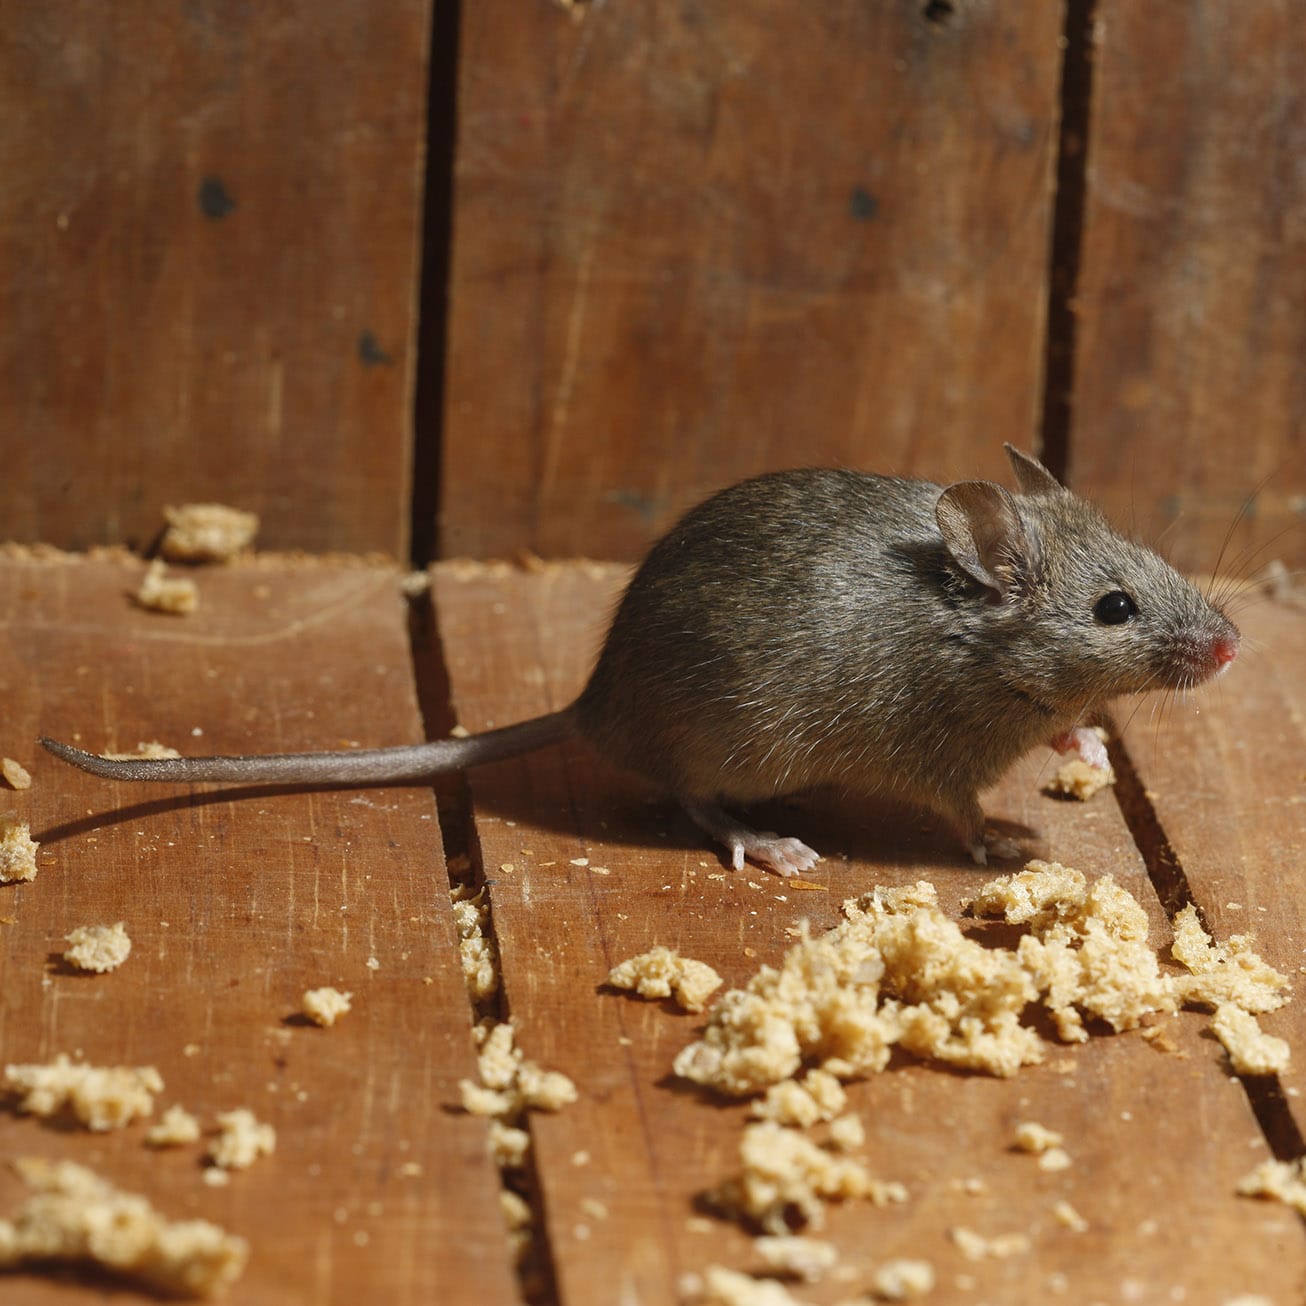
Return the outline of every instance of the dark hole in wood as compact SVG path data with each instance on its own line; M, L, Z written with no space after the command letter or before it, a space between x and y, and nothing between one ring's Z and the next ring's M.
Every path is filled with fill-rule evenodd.
M922 11L923 15L928 22L939 25L945 24L955 16L956 9L953 0L928 0Z

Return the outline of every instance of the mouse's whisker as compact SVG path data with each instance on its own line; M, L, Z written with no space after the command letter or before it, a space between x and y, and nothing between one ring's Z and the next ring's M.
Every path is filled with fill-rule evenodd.
M1210 601L1212 588L1216 579L1219 575L1224 556L1240 523L1246 518L1253 502L1267 482L1263 479L1245 499L1229 524L1221 543L1206 591L1206 596Z
M1230 566L1228 574L1229 578L1241 581L1246 580L1255 585L1255 579L1252 575L1253 568L1264 559L1269 552L1280 540L1301 528L1294 523L1275 532L1256 546L1242 551ZM1219 577L1219 561L1213 575L1213 581ZM1260 569L1262 576L1267 569L1263 565Z

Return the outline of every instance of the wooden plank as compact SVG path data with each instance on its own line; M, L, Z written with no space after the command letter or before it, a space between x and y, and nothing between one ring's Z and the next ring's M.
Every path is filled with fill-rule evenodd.
M232 6L199 0L174 13L140 0L107 6L88 0L21 0L8 6L0 43L0 171L8 180L0 193L0 404L7 430L0 504L7 538L80 547L101 542L148 543L168 502L219 499L261 512L265 546L406 553L415 315L430 0L370 5L347 0Z
M944 476L1003 474L1000 439L1036 446L1057 107L1061 5L850 5L842 3L571 5L482 0L463 13L441 526L442 556L508 556L525 547L545 556L633 558L689 504L744 475L812 461Z
M67 559L0 563L0 753L21 759L34 776L30 792L0 795L0 808L17 811L42 844L36 881L0 888L0 1047L3 1063L47 1061L60 1052L83 1054L91 1064L155 1064L167 1086L158 1108L180 1101L211 1128L215 1112L245 1105L277 1128L277 1152L219 1189L202 1184L198 1145L159 1155L142 1145L143 1125L96 1137L0 1113L0 1157L35 1154L88 1162L173 1217L209 1217L252 1243L250 1267L232 1299L253 1304L518 1300L483 1123L454 1112L458 1078L472 1072L469 1006L463 989L435 808L428 791L259 792L116 786L70 769L34 748L39 732L119 750L156 738L190 752L404 743L420 737L401 601L389 569L257 563L201 571L202 609L180 620L135 609L126 598L141 564ZM120 970L100 977L70 973L58 960L66 933L79 924L125 921L134 949ZM303 990L325 983L353 993L353 1010L329 1030L293 1020ZM0 1285L32 1305L85 1299L77 1284L20 1274ZM6 1165L0 1175L0 1212L9 1213L20 1193Z
M931 879L951 914L983 881L934 821L908 812L851 812L823 805L778 808L774 820L827 854L812 877L829 891L804 891L755 871L728 874L690 826L638 781L612 774L577 746L484 768L472 777L476 840L489 881L507 1001L527 1054L576 1078L579 1103L531 1125L559 1292L563 1306L604 1306L618 1296L648 1304L677 1302L679 1276L714 1262L759 1269L749 1241L735 1226L698 1218L700 1194L736 1170L741 1106L706 1102L671 1078L672 1061L702 1021L600 990L610 965L659 943L703 959L735 986L781 956L800 917L822 930L836 921L841 901L876 884ZM1306 1242L1290 1213L1235 1198L1235 1181L1268 1152L1240 1086L1229 1082L1199 1016L1185 1014L1167 1026L1180 1055L1164 1055L1134 1035L1095 1038L1005 1082L907 1063L849 1087L849 1101L868 1129L867 1156L874 1174L908 1184L910 1203L881 1211L857 1205L833 1212L827 1232L859 1278L802 1288L801 1297L819 1304L848 1299L872 1267L892 1256L926 1257L939 1271L938 1302L1139 1299L1218 1303L1252 1287L1275 1300L1297 1300L1306 1277ZM564 705L580 687L621 572L577 564L533 571L448 563L436 569L437 604L457 715L473 731ZM1046 758L1033 757L987 801L990 815L1025 837L1029 852L1062 859L1092 876L1110 871L1146 904L1158 948L1168 932L1118 808L1107 794L1085 807L1054 802L1036 790ZM1053 1176L1008 1149L1015 1121L1031 1118L1063 1132L1075 1164ZM952 1225L1032 1235L1032 1254L976 1264L963 1260L945 1234ZM1057 1200L1069 1200L1092 1224L1088 1234L1070 1234L1051 1215ZM982 1177L986 1191L970 1196L961 1185Z
M1306 912L1296 871L1306 854L1306 762L1306 611L1295 602L1252 601L1236 613L1247 650L1225 679L1189 703L1175 702L1140 712L1126 740L1152 805L1207 923L1218 939L1251 932L1263 957L1300 985L1306 959ZM1298 1001L1260 1019L1265 1030L1290 1040L1296 1062L1283 1078L1292 1091L1289 1105L1300 1126L1306 1123L1299 1096L1306 1087L1306 1011Z
M1150 539L1165 536L1173 557L1183 569L1210 572L1246 497L1255 496L1230 543L1222 566L1237 571L1240 561L1281 556L1293 567L1306 563L1306 531L1302 530L1306 469L1298 430L1306 389L1301 367L1300 300L1304 268L1298 216L1306 203L1306 178L1285 163L1306 149L1306 89L1296 71L1306 56L1306 38L1292 12L1272 0L1175 2L1140 5L1127 0L1100 0L1098 17L1082 267L1076 297L1079 325L1069 468L1072 483Z

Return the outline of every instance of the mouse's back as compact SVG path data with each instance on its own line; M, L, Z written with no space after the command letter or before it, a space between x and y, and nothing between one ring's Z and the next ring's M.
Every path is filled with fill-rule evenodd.
M896 632L919 625L920 567L943 566L943 550L933 512L941 487L925 482L828 469L808 469L761 476L728 488L692 510L652 548L623 597L595 670L577 705L580 729L614 761L650 776L677 792L701 791L715 770L730 773L734 797L762 797L797 785L802 756L837 724L851 664L873 671Z

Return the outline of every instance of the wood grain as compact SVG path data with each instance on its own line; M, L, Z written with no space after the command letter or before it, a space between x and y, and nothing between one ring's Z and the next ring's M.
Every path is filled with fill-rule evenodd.
M107 6L83 0L8 5L0 43L0 266L0 406L6 426L0 505L7 537L80 548L99 542L147 543L160 528L163 504L217 499L261 512L266 546L406 553L412 397L429 0L370 6L339 0L232 6L205 0L166 10L138 0Z
M733 1225L701 1217L700 1195L734 1171L743 1107L702 1099L671 1076L672 1059L700 1028L701 1019L602 989L609 966L659 943L708 962L733 986L781 956L802 917L820 930L836 922L841 901L876 884L931 879L952 914L982 881L934 820L903 810L852 812L825 804L777 806L766 824L797 834L826 855L811 878L826 890L803 890L753 870L731 874L683 818L638 782L610 773L578 746L482 769L471 778L475 840L488 877L509 1009L528 1054L575 1077L581 1094L575 1107L531 1122L561 1303L608 1306L618 1284L629 1301L677 1303L679 1277L714 1262L760 1270L748 1238ZM1183 1300L1213 1306L1254 1287L1274 1300L1297 1300L1306 1279L1306 1241L1290 1213L1235 1198L1234 1184L1268 1150L1240 1086L1230 1082L1199 1015L1185 1013L1166 1027L1180 1051L1166 1056L1132 1033L1053 1050L1048 1062L1005 1082L904 1061L849 1088L850 1105L867 1126L867 1159L876 1176L905 1182L912 1196L906 1207L836 1209L827 1231L856 1277L800 1290L814 1304L847 1300L884 1258L927 1257L939 1272L938 1301ZM449 563L436 570L437 603L457 714L473 730L564 705L581 685L621 571L558 565L530 573ZM1034 757L987 799L989 815L1036 854L1059 858L1095 876L1110 871L1146 904L1158 948L1169 930L1137 850L1109 793L1085 807L1055 802L1037 792L1045 757ZM1064 1133L1075 1164L1054 1176L1009 1149L1014 1123L1031 1118ZM1022 1230L1033 1239L1029 1255L977 1264L962 1260L946 1233L955 1224L993 1235ZM1052 1217L1058 1200L1068 1200L1091 1222L1089 1233L1071 1234ZM976 1176L986 1185L977 1196L962 1187Z
M1306 202L1306 179L1291 163L1306 147L1306 89L1296 71L1306 53L1306 37L1292 12L1272 0L1133 3L1128 0L1100 0L1081 277L1076 296L1079 324L1070 473L1074 488L1103 502L1116 518L1153 540L1162 534L1177 565L1192 571L1214 571L1227 534L1226 571L1280 557L1296 568L1306 563L1306 451L1300 430L1306 385L1299 362L1306 339L1300 307L1306 259L1300 215Z
M1000 440L1036 446L1059 65L1060 4L1013 12L999 5L706 4L692 0L637 5L555 4L484 0L463 12L445 425L441 555L634 557L686 507L722 485L774 467L820 462L947 477L1003 474Z
M30 791L2 795L42 842L37 880L0 889L0 1060L24 1064L68 1052L95 1064L155 1064L167 1086L158 1108L180 1101L211 1129L215 1112L245 1105L278 1130L277 1152L217 1190L202 1183L199 1145L159 1154L142 1146L143 1125L94 1137L0 1112L0 1155L67 1157L90 1165L175 1218L203 1216L250 1240L251 1264L231 1299L243 1304L518 1300L483 1123L455 1112L458 1079L472 1071L469 1007L462 982L435 809L429 792L403 789L314 793L115 785L74 771L34 748L39 732L121 751L155 738L186 751L274 750L410 742L419 736L401 601L388 569L258 564L201 571L202 609L184 620L136 610L126 597L140 566L67 560L0 564L0 753L21 759L34 776ZM64 935L77 925L124 920L134 949L119 971L97 977L71 972L60 961ZM0 1296L37 1304L86 1300L84 1281L18 1275L0 1281ZM296 1019L301 992L326 983L353 993L353 1010L329 1030ZM21 1193L6 1165L0 1175L0 1211L8 1215Z

